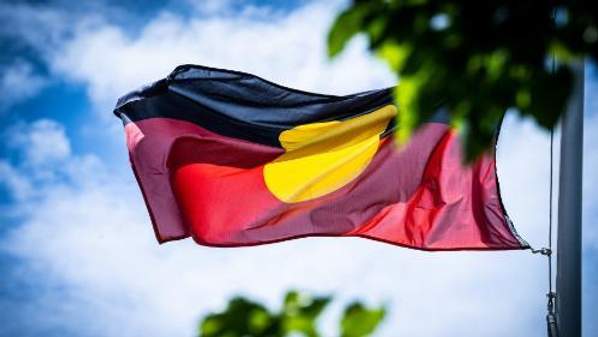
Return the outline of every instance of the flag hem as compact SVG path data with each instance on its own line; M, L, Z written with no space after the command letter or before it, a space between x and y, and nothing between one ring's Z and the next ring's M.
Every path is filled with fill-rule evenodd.
M499 122L496 132L495 140L493 148L493 161L496 184L497 193L499 202L501 209L509 230L513 236L519 243L521 245L521 249L532 249L528 242L521 237L517 231L507 211L503 201L502 196L499 177L498 172L498 163L497 156L498 144L500 136L500 133L505 116L504 113Z
M422 251L432 252L451 251L505 251L526 250L532 248L528 246L510 247L475 247L439 248L422 247L405 244L366 235L362 234L344 235L320 233L314 234L305 234L289 237L264 241L247 243L221 244L217 244L203 241L191 235L194 241L200 245L215 248L237 248L258 246L266 244L273 244L300 239L313 238L357 238L375 241L395 246Z

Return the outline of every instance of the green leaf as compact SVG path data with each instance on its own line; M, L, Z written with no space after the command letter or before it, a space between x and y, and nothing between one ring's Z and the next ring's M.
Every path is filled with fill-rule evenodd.
M368 13L369 6L363 4L361 5L357 5L342 12L338 15L329 31L327 40L328 52L329 57L333 57L340 53L351 38L363 29L364 18Z
M216 334L222 327L221 326L221 321L218 317L208 316L203 321L200 326L201 336L212 336Z
M199 327L199 337L232 337L261 336L275 324L275 318L269 313L263 305L253 302L242 297L236 297L229 301L226 309L222 312L211 314L204 318Z
M255 335L259 335L265 331L272 323L274 319L267 311L257 308L252 310L249 314L249 322L248 326L251 333Z
M300 299L300 294L296 291L292 290L294 291L289 291L285 296L283 309L285 313L295 313L300 305L301 297Z
M385 308L368 308L359 302L355 302L348 306L345 311L341 323L341 337L359 337L370 336L378 326L384 317L386 312Z
M412 51L410 46L406 44L400 44L393 41L387 41L378 48L376 53L378 57L386 61L392 70L397 71L401 71L404 65L407 58Z
M301 294L295 291L289 291L285 297L282 315L282 322L283 330L286 333L298 332L309 337L318 337L319 335L316 328L316 321L319 316L331 299L328 297L319 297L313 298L305 294Z
M533 6L505 0L494 0L487 2L412 0L353 0L348 8L338 16L329 32L328 40L329 56L337 55L354 35L362 33L369 39L369 47L376 55L384 60L399 78L400 84L395 92L395 99L398 104L397 131L396 135L399 142L404 143L418 126L433 114L441 102L449 112L452 125L460 125L466 157L471 160L492 147L496 125L507 110L515 108L523 115L531 117L543 128L551 128L565 110L572 84L571 65L582 57L598 62L598 12L592 11L572 0L560 2L540 2ZM450 25L442 29L434 29L429 22L440 13L445 13L450 19ZM567 12L567 20L555 20L552 15L558 10ZM556 56L558 66L554 70L550 60Z

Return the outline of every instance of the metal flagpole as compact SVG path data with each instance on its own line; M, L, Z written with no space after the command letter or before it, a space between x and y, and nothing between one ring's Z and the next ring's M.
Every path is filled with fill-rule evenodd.
M580 62L573 65L574 75L574 85L567 110L562 119L558 213L557 260L556 291L556 309L557 323L560 337L581 337L581 248L582 230L581 226L582 178L583 124L584 89L584 63Z

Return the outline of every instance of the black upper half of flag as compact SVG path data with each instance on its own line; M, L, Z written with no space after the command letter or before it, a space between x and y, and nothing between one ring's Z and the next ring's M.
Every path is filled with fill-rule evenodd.
M251 74L196 65L181 65L165 78L126 95L120 98L114 110L115 115L126 122L158 117L184 120L225 136L242 139L261 144L280 147L279 136L281 132L303 124L336 120L343 120L367 113L386 105L393 104L393 87L340 96L312 93L282 86Z

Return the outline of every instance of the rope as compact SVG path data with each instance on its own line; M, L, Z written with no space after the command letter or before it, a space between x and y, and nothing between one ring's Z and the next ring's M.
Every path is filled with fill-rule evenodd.
M556 318L556 309L555 307L556 293L553 288L552 265L552 244L553 210L553 184L554 176L553 172L554 162L553 155L554 157L554 128L551 126L550 133L550 168L549 199L549 219L548 242L548 249L549 253L547 254L548 270L548 281L547 304L547 314L546 318L547 322L548 336L553 337L558 337L558 332ZM555 66L553 56L553 72Z
M547 313L546 317L548 337L558 337L558 330L556 318L556 292L554 291L553 284L552 268L553 264L552 259L552 243L553 221L553 201L554 161L554 127L550 127L550 161L549 184L549 210L547 248L535 249L530 250L534 254L540 254L547 257L548 290L547 293ZM556 60L554 54L551 59L551 70L554 74L556 66Z
M549 337L558 337L558 333L556 317L556 308L555 306L556 294L553 289L552 262L552 244L553 210L553 202L554 158L554 131L552 127L550 130L550 152L549 195L549 203L548 236L548 248L534 249L530 250L534 254L540 254L547 257L548 282L547 301L547 313L546 317L548 334Z

